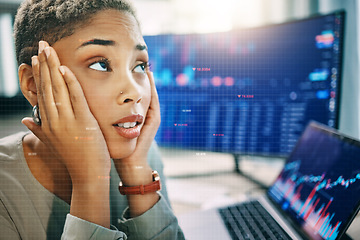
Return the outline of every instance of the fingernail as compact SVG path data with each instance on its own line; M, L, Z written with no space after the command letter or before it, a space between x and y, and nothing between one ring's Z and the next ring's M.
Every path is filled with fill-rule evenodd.
M45 42L43 41L39 41L39 51L38 52L39 54L44 50L45 46Z
M66 71L64 66L59 66L59 70L63 76L64 74L65 76L65 73Z
M51 53L51 51L49 47L46 47L44 50L47 58L49 58L49 57Z
M32 59L32 66L34 66L38 64L38 60L37 56L34 56L30 59Z

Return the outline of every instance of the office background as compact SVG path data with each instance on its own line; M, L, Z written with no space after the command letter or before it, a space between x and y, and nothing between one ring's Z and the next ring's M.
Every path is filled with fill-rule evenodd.
M359 58L359 1L353 0L279 0L273 0L269 1L265 0L241 1L234 0L214 1L191 0L153 1L135 1L135 5L138 10L138 15L142 24L144 35L151 35L165 33L200 33L226 31L242 28L247 28L276 23L280 23L295 19L300 19L305 18L314 14L322 14L331 12L337 10L344 9L347 15L346 20L343 74L342 92L341 97L340 130L352 136L356 137L360 137L359 98L359 91L360 87L359 74L360 65ZM153 16L153 12L161 12L157 18Z
M269 1L265 0L241 1L232 0L216 1L209 1L174 0L170 1L135 1L139 17L142 23L144 35L151 35L163 33L197 33L227 31L242 28L254 27L264 25L284 22L295 19L300 19L305 18L314 14L322 14L342 9L346 11L346 21L342 92L341 97L340 130L354 137L359 137L360 131L359 125L360 121L359 116L359 111L360 107L359 102L359 65L359 1L353 0L279 0L273 0ZM156 19L152 14L155 12L161 12Z
M359 75L359 32L358 28L359 22L359 2L355 0L303 0L299 1L293 0L261 0L245 1L225 0L221 1L187 0L135 0L134 2L142 27L144 35L152 35L172 33L201 33L220 32L244 28L248 28L305 18L314 14L322 14L342 9L346 11L346 21L344 57L339 129L345 133L355 137L360 137L360 124ZM14 108L8 105L15 104L15 109L29 111L20 100L10 98L20 94L17 85L16 64L14 54L9 25L12 21L11 15L15 13L17 6L21 0L0 0L1 26L0 57L0 80L1 112L12 112Z
M360 20L359 15L360 5L357 0L224 0L134 0L144 35L202 33L221 32L245 28L249 28L285 22L291 20L305 18L314 14L323 14L339 10L346 10L346 20L342 82L339 129L343 132L356 138L360 138L360 88L359 71L360 67L359 28ZM243 193L256 192L258 188L255 184L232 173L233 167L233 161L232 156L228 154L197 151L182 151L178 149L161 149L166 168L165 173L169 177L168 184L169 194L177 215L202 208L207 208L215 205L219 202L231 202ZM21 117L30 115L31 111L30 106L26 103L18 90L15 57L11 54L14 52L11 43L11 27L12 16L21 0L0 0L0 96L0 137L22 130L28 130L20 123ZM246 172L255 173L253 177L266 184L270 183L276 176L283 163L283 159L273 159L269 161L263 158L252 157L243 159L241 168ZM354 227L353 232L358 233Z

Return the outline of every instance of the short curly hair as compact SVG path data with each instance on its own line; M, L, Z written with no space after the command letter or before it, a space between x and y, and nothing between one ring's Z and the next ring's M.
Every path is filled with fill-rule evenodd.
M31 57L37 54L38 48L38 41L45 40L51 45L63 38L72 35L76 29L84 25L99 11L104 10L113 9L129 13L134 17L139 25L134 9L129 2L126 0L25 0L19 7L15 18L14 27L14 32L16 55L17 61L19 65L23 63L31 65Z

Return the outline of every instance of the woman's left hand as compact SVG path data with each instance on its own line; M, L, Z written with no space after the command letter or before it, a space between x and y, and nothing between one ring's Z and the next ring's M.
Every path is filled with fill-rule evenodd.
M153 181L152 174L152 170L147 161L147 155L160 124L160 109L158 97L154 82L153 75L151 72L147 72L150 83L151 91L151 100L150 104L141 133L137 141L136 147L133 153L129 156L122 159L114 160L114 164L124 186L136 186L149 184ZM154 192L142 195L127 195L127 199L129 204L130 214L131 217L135 217L144 213L154 206L159 199L159 195Z
M132 186L143 184L146 184L152 181L151 169L147 162L147 158L148 152L154 139L160 124L160 106L158 96L156 89L152 72L148 71L147 74L150 82L151 94L151 100L150 104L145 120L144 124L141 130L141 133L137 141L136 147L134 151L131 155L127 157L122 159L114 160L115 166L122 181L125 185Z

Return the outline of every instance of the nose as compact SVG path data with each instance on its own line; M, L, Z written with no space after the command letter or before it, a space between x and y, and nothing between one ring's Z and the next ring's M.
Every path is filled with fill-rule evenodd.
M134 99L135 98L133 98L129 97L131 98L126 98L123 102L123 103L134 102ZM141 97L139 98L135 101L136 103L140 103L142 99Z
M141 86L130 76L124 76L120 81L121 83L119 87L120 90L118 94L117 101L118 104L133 103L140 103L142 99L142 95Z

